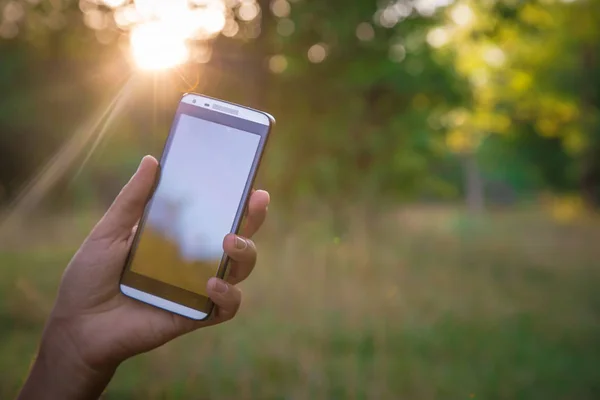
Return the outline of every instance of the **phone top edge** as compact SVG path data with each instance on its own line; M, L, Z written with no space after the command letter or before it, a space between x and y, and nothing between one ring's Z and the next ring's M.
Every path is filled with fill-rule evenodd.
M276 125L276 120L273 115L272 115L269 113L264 112L268 117L269 118L272 125Z
M173 313L195 320L201 321L207 319L211 313L207 313L184 306L157 296L123 284L120 284L120 289L123 294L129 297L150 305L154 306Z
M267 126L271 126L274 122L274 118L270 115L264 112L229 102L194 93L185 93L181 98L180 103L189 104L197 107L206 109L250 121Z

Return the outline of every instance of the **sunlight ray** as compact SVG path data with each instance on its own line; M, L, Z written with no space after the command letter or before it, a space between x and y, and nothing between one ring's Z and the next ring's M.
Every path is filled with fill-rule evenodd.
M0 233L10 230L10 226L19 222L22 217L32 210L64 175L82 153L86 145L95 138L97 139L85 159L84 164L89 158L117 113L122 109L125 101L132 92L133 77L130 77L123 85L107 106L99 111L97 115L84 124L75 133L56 153L24 187L19 194L0 219ZM99 127L103 128L98 132Z

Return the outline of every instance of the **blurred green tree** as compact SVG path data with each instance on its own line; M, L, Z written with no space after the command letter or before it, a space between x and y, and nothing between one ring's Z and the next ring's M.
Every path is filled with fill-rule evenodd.
M534 189L548 188L555 191L579 190L589 204L599 205L600 179L598 138L600 134L598 84L600 70L595 59L600 49L599 41L600 3L591 1L537 1L523 2L505 1L479 2L460 0L446 10L445 21L428 34L429 42L445 60L452 60L455 70L469 82L471 96L460 111L448 115L447 123L451 128L448 134L448 145L458 152L477 153L480 145L491 134L499 134L516 149L513 154L529 161L529 168L536 169L542 183Z
M390 3L380 7L375 2L309 1L298 2L274 1L269 8L274 15L275 34L269 44L271 52L267 65L275 76L269 89L269 105L284 127L274 142L281 149L273 154L273 168L267 169L271 183L293 199L307 193L319 195L341 205L350 198L360 201L381 201L380 196L405 197L420 194L443 194L452 191L433 172L433 167L446 153L441 132L433 129L435 113L453 102L458 103L460 86L448 68L435 62L425 40L426 31L436 20L430 15L421 15L418 9L402 2Z
M464 191L474 209L482 206L486 181L503 181L519 191L572 190L578 186L589 201L597 203L600 184L598 116L598 3L584 0L569 2L554 0L519 2L508 0L476 1L316 1L260 0L223 2L226 19L222 28L195 42L191 69L200 71L201 91L272 111L279 122L261 179L283 201L291 202L317 196L339 208L349 200L380 204L385 199L454 197ZM54 152L61 141L120 80L113 78L131 71L121 52L127 45L128 11L132 1L99 2L86 0L26 2L10 0L2 5L1 40L0 87L5 95L0 101L1 146L12 155L5 158L0 183L11 190ZM172 107L169 100L185 85L166 91L159 106L139 103L118 126L127 131L117 138L120 157L110 165L124 164L145 139L133 132L161 131L164 137ZM149 122L151 111L160 124ZM508 168L503 157L513 160ZM36 159L24 164L23 157ZM462 165L462 176L455 171Z

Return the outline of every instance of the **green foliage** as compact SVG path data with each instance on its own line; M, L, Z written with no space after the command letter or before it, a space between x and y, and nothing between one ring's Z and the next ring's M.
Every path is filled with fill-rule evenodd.
M284 2L290 10L274 12L276 2L260 1L262 35L250 40L240 20L240 37L212 40L213 60L205 66L192 65L185 84L180 83L177 70L166 84L168 89L152 93L154 106L149 105L150 89L143 89L112 128L87 167L88 181L79 183L92 188L107 171L121 179L142 152L159 153L179 91L190 89L266 109L276 116L278 123L259 182L274 192L283 203L316 196L337 205L348 198L361 199L454 198L462 192L463 173L459 173L461 152L477 152L485 180L498 180L525 194L547 189L570 192L579 190L593 202L600 192L600 121L598 84L600 71L595 55L599 53L598 4L589 0L516 2L505 0L482 2L461 0L444 7L430 9L422 2L314 1ZM7 156L3 158L0 179L5 198L13 196L24 181L33 175L85 120L90 113L113 94L131 70L121 53L122 40L106 40L102 32L88 29L77 2L66 2L56 11L54 2L46 1L27 6L17 39L1 40L0 87L3 93L0 103L0 145ZM509 169L505 164L504 156L512 161ZM77 192L59 190L77 197Z
M586 184L581 179L597 168L598 154L596 144L600 133L598 92L600 68L593 55L600 51L598 44L600 13L597 2L589 1L561 2L552 1L514 2L510 1L478 2L465 0L457 2L448 10L446 22L440 27L444 41L439 43L440 52L451 60L456 70L470 82L471 94L464 118L450 117L452 129L450 136L457 150L463 148L476 149L486 135L497 133L509 136L506 141L539 169L540 184L554 190L575 190L581 183L597 191L600 184L595 173Z
M270 109L278 117L281 127L278 134L286 138L274 138L286 158L277 160L276 170L285 171L287 183L277 174L271 180L272 185L288 184L281 192L293 197L308 192L331 198L342 196L367 199L377 195L409 196L435 186L438 178L432 174L432 165L445 154L439 143L444 140L430 126L429 113L445 104L458 100L451 73L434 61L422 38L432 20L420 17L405 20L392 30L371 23L378 7L368 2L303 2L293 4L290 17L278 20L295 26L294 32L288 36L278 36L272 45L272 52L279 57L285 57L288 67L278 76L274 77L270 86ZM316 63L309 60L314 45L324 53L324 60ZM360 25L370 33L367 40L356 37ZM290 187L289 182L302 182L298 186Z

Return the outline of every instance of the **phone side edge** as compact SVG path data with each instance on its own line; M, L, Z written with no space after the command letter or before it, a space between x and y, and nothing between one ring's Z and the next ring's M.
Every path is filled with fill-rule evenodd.
M248 207L252 189L253 188L263 160L264 155L266 152L272 130L276 120L268 113L259 110L251 109L253 111L267 116L269 121L269 125L267 125L267 131L265 135L264 144L263 144L254 169L254 173L247 184L250 189L242 201L244 204L241 210L241 216L236 215L236 222L232 229L232 233L239 234L244 214ZM224 252L224 261L217 274L218 278L225 280L229 274L230 270L230 257ZM209 299L210 308L208 311L208 317L209 319L215 310L214 303Z

